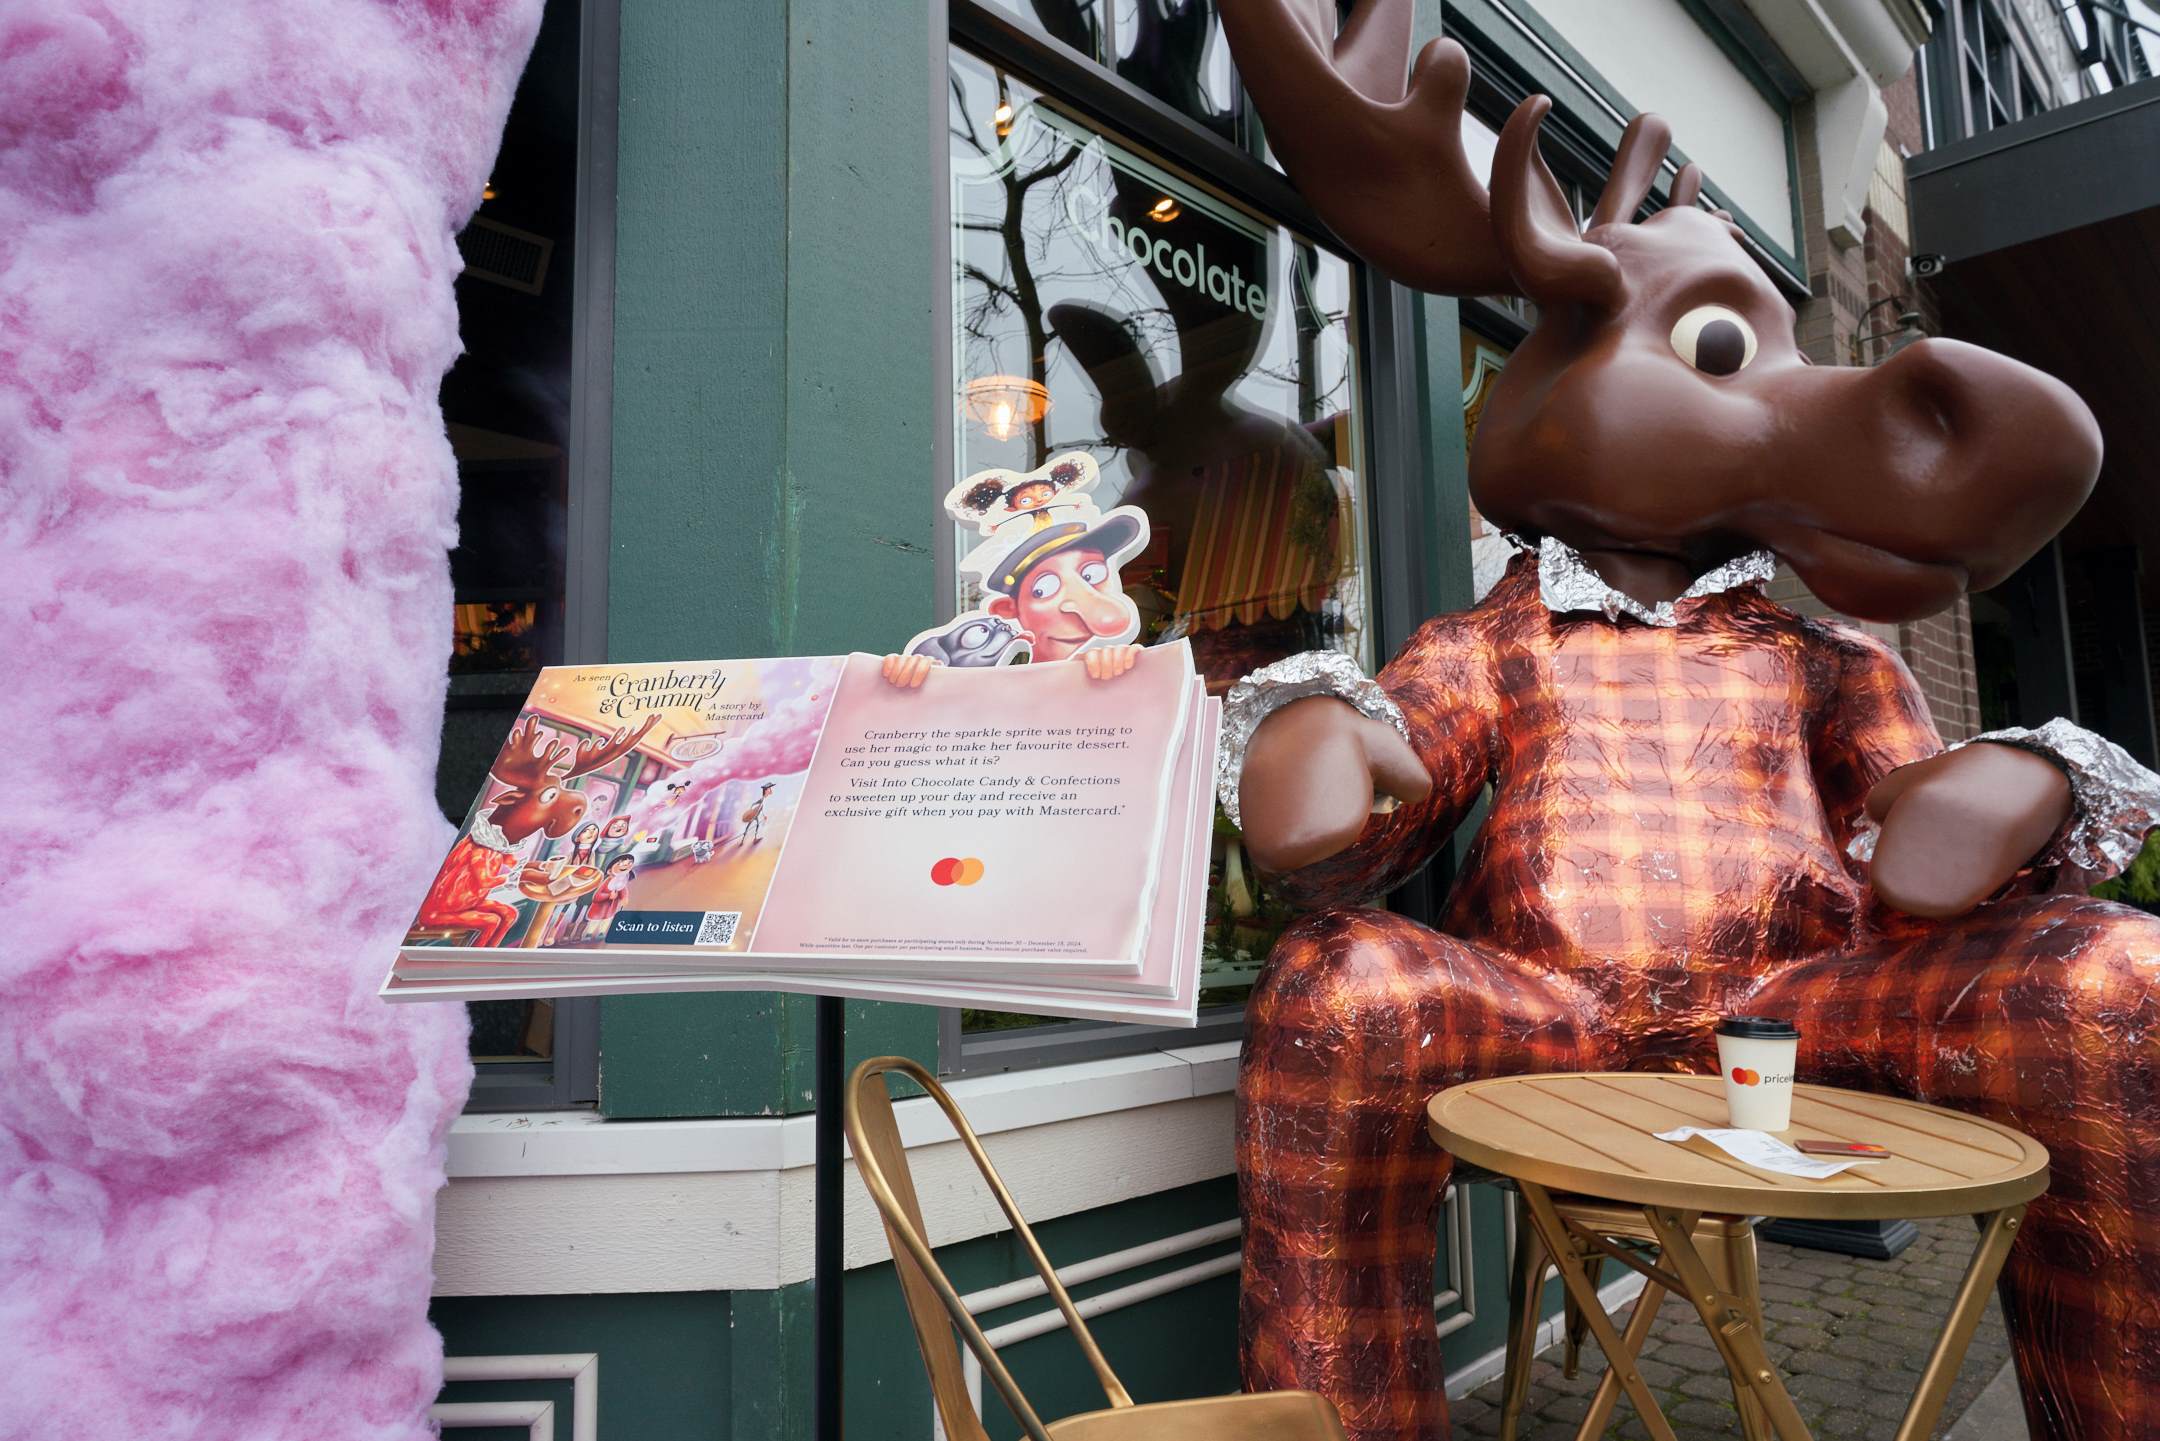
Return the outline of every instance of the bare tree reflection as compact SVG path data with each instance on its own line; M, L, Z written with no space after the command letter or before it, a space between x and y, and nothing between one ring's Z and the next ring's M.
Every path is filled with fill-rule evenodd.
M1338 426L1349 408L1349 367L1323 364L1320 338L1348 316L1318 299L1319 252L1279 229L1232 221L1224 208L1150 175L1148 167L1116 163L1089 130L1036 100L1016 101L1013 81L956 68L952 85L958 228L986 244L961 243L959 321L964 376L1016 373L1047 387L1083 377L1094 394L1098 435L1076 438L1075 396L1060 396L1059 447L1090 447L1127 502L1145 507L1163 544L1158 579L1211 676L1229 679L1275 656L1331 641L1316 604L1271 597L1265 617L1232 596L1193 596L1187 569L1195 543L1227 546L1219 516L1225 491L1245 484L1295 498L1287 530L1245 538L1245 545L1301 548L1315 559L1309 570L1332 573L1346 559L1334 465ZM1144 0L1133 54L1152 66L1184 66L1185 80L1172 87L1210 128L1227 134L1235 118L1210 100L1199 73L1212 14L1199 5ZM1023 469L1042 464L1053 448L1049 416L1029 426ZM1207 535L1198 534L1210 493L1218 516ZM1053 342L1063 347L1081 374L1056 366Z

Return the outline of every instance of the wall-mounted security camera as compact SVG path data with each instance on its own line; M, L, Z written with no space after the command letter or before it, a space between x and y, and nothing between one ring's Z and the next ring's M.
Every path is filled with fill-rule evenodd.
M1912 278L1929 279L1940 276L1947 267L1947 259L1938 253L1915 254L1908 261L1908 273Z

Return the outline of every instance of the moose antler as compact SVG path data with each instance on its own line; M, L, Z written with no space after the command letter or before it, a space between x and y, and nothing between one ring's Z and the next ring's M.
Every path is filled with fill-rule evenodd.
M586 740L579 743L569 768L561 778L565 780L589 774L604 768L634 748L655 725L659 717L656 713L648 715L634 731L627 726L619 727L605 740Z
M490 771L492 777L503 784L525 791L536 790L545 783L554 767L572 754L570 744L540 731L535 718L527 716L520 719L511 731Z
M1250 0L1223 8L1223 22L1242 76L1264 115L1278 118L1268 136L1292 177L1337 235L1371 264L1408 285L1445 295L1490 294L1514 290L1540 302L1617 307L1624 294L1620 268L1611 253L1580 238L1572 210L1537 150L1537 134L1552 102L1540 94L1525 99L1503 128L1494 162L1490 197L1471 169L1460 139L1471 68L1465 51L1452 41L1437 38L1422 49L1406 88L1403 77L1412 32L1413 0L1364 0L1336 35L1333 0ZM1669 147L1670 127L1647 113L1628 124L1590 226L1629 222L1650 193ZM1690 165L1675 180L1672 204L1693 206L1700 192L1700 172Z
M566 780L598 771L630 751L653 727L659 716L650 714L634 732L628 727L619 727L605 740L585 740L574 745L541 732L534 717L524 717L514 726L490 772L497 781L520 790L535 791L551 780Z
M1492 220L1500 248L1520 293L1545 305L1569 302L1616 310L1626 290L1619 262L1612 252L1581 238L1567 203L1537 148L1538 133L1552 101L1540 93L1521 102L1501 132L1493 166ZM1660 159L1670 130L1655 116L1639 115L1626 130L1612 180L1621 181L1620 161L1644 154L1645 142L1653 142ZM1609 183L1594 212L1601 215L1631 187ZM1640 195L1624 211L1631 218ZM1650 160L1653 175L1658 159Z
M1413 0L1365 0L1336 35L1334 0L1243 0L1220 9L1243 83L1271 123L1268 139L1300 189L1343 242L1374 266L1407 285L1440 294L1503 294L1511 284L1490 223L1487 195L1462 146L1461 123L1470 81L1470 59L1454 41L1436 38L1420 52L1406 87L1404 76L1412 32Z

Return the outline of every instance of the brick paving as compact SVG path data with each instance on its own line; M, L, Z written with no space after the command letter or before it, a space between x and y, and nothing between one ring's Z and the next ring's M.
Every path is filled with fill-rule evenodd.
M1760 1269L1768 1346L1802 1415L1819 1441L1888 1436L1895 1430L1937 1336L1977 1237L1970 1221L1948 1218L1918 1222L1919 1236L1898 1258L1878 1262L1761 1242ZM1668 1296L1645 1349L1641 1368L1681 1441L1738 1436L1738 1424L1726 1373L1692 1308ZM1557 1345L1537 1359L1517 1441L1572 1441L1602 1371L1602 1356L1589 1339L1577 1378L1562 1377ZM1948 1429L2009 1358L1999 1303L1993 1300L1971 1345L1936 1434ZM1453 1402L1451 1416L1457 1438L1497 1437L1499 1380ZM1637 1441L1648 1436L1623 1393L1607 1436ZM1605 1281L1619 1269L1608 1262Z

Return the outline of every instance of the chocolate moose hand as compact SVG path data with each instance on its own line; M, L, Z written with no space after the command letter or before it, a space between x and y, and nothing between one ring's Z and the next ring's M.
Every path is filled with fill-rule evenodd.
M1425 799L1433 787L1429 774L1407 742L1389 726L1368 718L1341 700L1317 695L1284 706L1259 725L1248 748L1239 793L1243 835L1248 854L1263 872L1280 875L1338 854L1355 842L1370 818L1378 794L1411 804Z
M2048 759L2013 746L1984 742L1949 751L1892 771L1872 789L1865 804L1869 815L1882 823L1871 874L1875 892L1885 903L1908 914L1930 918L1959 915L1990 895L2045 847L2071 814L2072 798L2067 776Z

